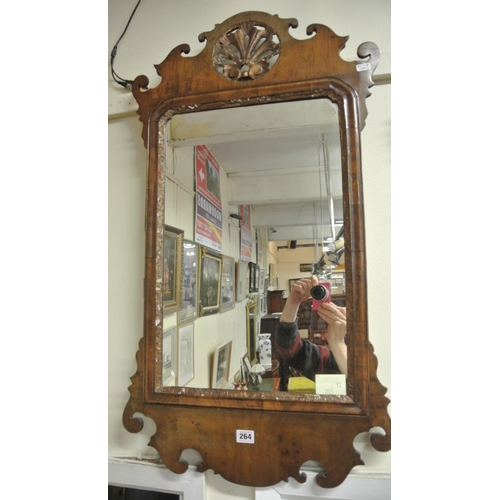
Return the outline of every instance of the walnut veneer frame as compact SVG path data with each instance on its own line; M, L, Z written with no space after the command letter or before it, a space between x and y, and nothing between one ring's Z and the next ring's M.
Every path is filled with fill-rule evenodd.
M124 427L131 432L139 432L143 428L142 414L153 419L158 427L149 444L157 449L165 466L175 473L186 472L188 464L180 461L182 450L193 448L203 456L198 471L212 470L235 484L260 487L272 485L292 477L302 483L306 478L299 469L308 460L320 461L326 471L315 478L321 487L333 487L341 484L352 468L363 463L352 445L356 435L380 426L386 434L371 434L371 442L376 450L390 450L390 420L387 410L386 390L377 379L377 360L368 338L365 240L362 187L360 136L367 114L365 103L379 57L378 47L370 42L361 44L357 53L360 61L345 62L339 55L349 37L340 37L324 25L317 24L307 27L308 38L300 41L291 36L289 28L298 28L297 19L284 19L261 12L245 12L233 16L198 38L207 44L198 55L189 57L190 47L184 44L175 48L161 64L155 66L162 79L158 87L148 89L149 78L142 76L135 78L132 91L139 105L138 113L143 124L142 136L149 153L144 334L137 355L137 371L129 388L130 398L123 415ZM348 396L339 396L167 387L161 387L156 360L162 329L162 314L157 284L164 202L163 167L164 155L164 125L174 114L326 97L338 106L340 125L345 235L348 367ZM236 430L253 430L255 444L236 443Z

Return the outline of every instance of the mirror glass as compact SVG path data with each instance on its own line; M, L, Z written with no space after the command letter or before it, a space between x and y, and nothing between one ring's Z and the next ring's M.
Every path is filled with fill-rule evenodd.
M194 375L184 386L195 388L213 388L214 363L219 347L231 341L226 389L232 389L246 352L251 367L258 360L258 334L272 330L279 319L279 312L268 311L268 292L281 290L284 302L294 279L310 275L312 271L332 284L332 298L341 306L345 292L342 177L339 126L337 105L326 98L254 105L206 111L188 110L165 118L161 124L159 154L165 168L158 216L167 227L180 229L189 245L189 279L180 277L180 282L199 290L194 281L208 279L200 274L202 267L228 282L227 272L222 272L224 255L234 260L234 306L218 309L204 307L179 313L164 313L163 318L163 333L176 325L182 331L185 324L194 325ZM214 224L220 219L221 250L205 248L196 238L195 229L197 196L196 189L196 147L205 147L209 152L207 172L214 172L211 163L215 160L219 168L211 176L220 195L221 213L215 215ZM299 328L305 341L325 342L321 334L327 326L308 310L299 311ZM256 280L242 256L240 239L245 224L248 228L252 241L252 261L258 277L254 290L251 283ZM262 374L263 383L248 390L273 390L271 382L264 380L279 377L279 366L273 349L272 369ZM230 215L245 213L241 207L248 211L250 220L240 220ZM178 379L172 375L162 387L175 387ZM211 304L223 301L214 295ZM197 265L198 271L197 279L193 270Z

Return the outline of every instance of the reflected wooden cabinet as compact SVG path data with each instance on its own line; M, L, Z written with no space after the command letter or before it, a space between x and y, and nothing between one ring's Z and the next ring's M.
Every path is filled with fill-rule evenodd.
M273 290L268 292L268 315L276 312L282 312L284 305L285 301L284 296L284 290Z

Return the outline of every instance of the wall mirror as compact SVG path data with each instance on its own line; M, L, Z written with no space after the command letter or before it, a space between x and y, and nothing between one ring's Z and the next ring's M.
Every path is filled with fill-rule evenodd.
M123 416L124 427L131 432L139 432L143 428L142 415L152 418L158 427L149 444L157 449L166 467L177 473L185 472L188 464L180 458L185 449L196 449L203 458L197 467L200 472L211 469L233 483L250 486L269 486L292 477L302 483L305 479L299 468L308 460L319 461L326 471L317 475L316 480L322 487L334 487L342 482L353 467L363 464L352 442L359 433L372 431L371 441L375 449L386 452L390 447L390 420L387 410L386 390L377 379L377 361L368 337L365 251L360 136L367 114L365 103L379 57L378 47L369 41L358 48L359 61L344 61L339 54L348 40L320 24L307 27L308 39L298 40L291 34L298 24L295 19L284 19L261 12L245 12L234 16L198 37L206 45L198 55L189 57L190 47L183 45L176 47L156 69L162 80L157 87L148 89L148 77L138 76L133 83L133 93L139 104L138 113L143 124L143 139L149 155L147 207L144 334L137 355L137 370L129 390L131 395ZM195 142L212 145L229 170L231 151L248 158L245 172L233 171L226 187L231 193L230 205L245 204L244 191L258 190L259 177L249 177L251 167L264 168L250 142L246 141L225 116L241 116L235 121L266 135L270 147L284 137L290 141L288 152L308 138L304 125L330 146L338 174L334 201L332 192L326 208L342 214L345 242L348 372L347 394L343 396L291 393L284 391L239 391L212 388L208 385L166 386L162 378L162 342L166 328L162 292L164 228L171 224L165 202L172 194L167 187L168 163L173 169L182 168L173 152L176 148L191 150ZM289 209L289 203L321 201L318 167L321 161L316 158L309 160L298 200L292 186L288 189L289 195L266 201L276 209L262 208L264 214ZM290 114L312 122L273 127L273 106L286 105L296 109ZM245 306L236 327L242 333L232 345L233 352L247 344ZM221 327L211 315L195 322L206 321L204 335ZM272 220L257 222L263 228L271 227ZM286 171L276 174L286 186ZM225 152L230 134L233 145ZM177 200L177 210L181 209L183 200ZM203 113L211 113L208 122ZM325 213L321 202L319 214Z
M275 242L274 251L290 241L309 247L313 262L318 262L323 254L323 242L343 228L343 202L338 105L326 98L276 102L178 114L167 120L160 120L159 157L164 159L167 173L182 170L186 185L193 185L197 173L193 167L193 152L195 147L207 148L219 167L222 189L215 190L224 193L222 208L222 220L228 223L219 225L221 232L230 232L223 246L223 254L232 253L234 261L241 258L239 246L240 230L238 222L230 223L228 213L238 213L240 206L249 206L252 230L260 229L268 242ZM259 318L255 321L252 312L252 335L245 336L242 310L232 312L233 320L229 339L217 324L197 321L200 329L213 331L209 338L202 336L196 344L196 375L189 383L188 388L210 388L210 358L204 354L212 352L220 342L231 340L234 346L232 366L237 368L240 362L239 355L246 349L251 362L257 360L257 337L261 323ZM246 300L260 300L259 307L255 308L258 316L262 317L266 302L261 289L265 280L265 264L258 265L250 261L249 278L250 285L246 290ZM159 206L164 206L164 218L186 230L186 223L176 218L168 202L174 188L166 177L159 180ZM187 215L187 224L191 229L195 218L194 204L187 200L182 202L183 212L194 212ZM280 374L280 361L273 350L273 360L275 369L265 374L265 378ZM199 317L210 312L204 292L200 297ZM200 273L205 273L208 266L208 259L202 258ZM206 277L200 280L200 286L205 286ZM161 269L157 269L158 279L162 279ZM213 299L213 312L219 312ZM272 324L274 329L279 318L275 317ZM202 246L202 255L208 251ZM221 313L225 303L221 300ZM281 280L288 283L286 275Z

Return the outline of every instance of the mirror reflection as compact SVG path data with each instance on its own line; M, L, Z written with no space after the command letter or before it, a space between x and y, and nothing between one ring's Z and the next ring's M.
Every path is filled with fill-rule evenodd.
M341 158L337 106L327 99L298 101L176 114L163 122L159 151L165 167L158 204L163 213L162 223L172 234L175 228L182 233L183 243L177 257L182 274L177 311L160 304L164 311L162 330L171 338L173 328L184 329L187 325L193 332L192 362L195 374L186 384L180 384L178 374L164 376L160 385L262 391L287 391L328 394L345 394L347 348L345 344L345 283ZM167 359L164 349L172 350L174 344L170 339L157 359ZM221 358L221 347L229 344L226 358ZM156 273L161 281L164 272L160 262ZM317 284L325 295L313 297ZM329 375L325 379L316 374Z

